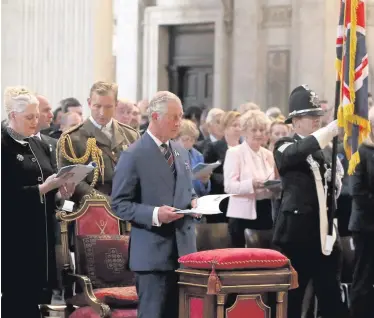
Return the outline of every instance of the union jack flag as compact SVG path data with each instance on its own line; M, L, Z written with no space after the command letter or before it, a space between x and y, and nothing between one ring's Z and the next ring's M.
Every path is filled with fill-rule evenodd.
M338 121L339 127L344 127L344 146L349 162L348 174L352 174L360 160L358 151L358 147L370 133L370 124L368 118L368 77L369 73L368 56L366 48L365 11L365 0L339 0L341 4L336 46L337 56L337 81L340 88L340 104L338 112Z

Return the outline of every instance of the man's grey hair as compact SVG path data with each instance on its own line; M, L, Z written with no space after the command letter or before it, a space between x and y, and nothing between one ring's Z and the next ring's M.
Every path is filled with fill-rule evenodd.
M225 114L225 111L219 108L213 108L211 109L210 109L207 115L205 123L206 122L207 124L211 124L215 119L218 115L222 115Z
M281 115L282 115L282 113L280 109L280 108L274 106L269 108L268 109L266 112L266 116L270 117L271 118L276 118Z
M167 111L167 106L169 101L174 101L182 105L180 98L176 95L168 91L161 91L156 93L149 103L147 110L149 120L153 119L152 118L152 114L155 113L159 114L161 116L165 115Z

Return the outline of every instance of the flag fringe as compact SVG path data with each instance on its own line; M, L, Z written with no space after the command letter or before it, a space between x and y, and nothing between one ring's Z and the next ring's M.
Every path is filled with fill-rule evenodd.
M348 173L350 175L352 175L355 171L356 167L360 162L360 158L359 153L358 151L351 155L351 158L349 162Z

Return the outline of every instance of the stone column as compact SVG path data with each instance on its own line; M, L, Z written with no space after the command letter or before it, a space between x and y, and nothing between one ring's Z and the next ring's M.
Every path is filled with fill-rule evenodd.
M118 0L117 10L116 11L117 17L116 40L116 80L119 86L119 96L130 99L135 101L141 99L142 66L143 29L143 18L145 6L144 1L135 0L129 1Z
M67 97L77 97L83 104L87 97L88 91L93 79L93 0L32 0L3 0L2 5L2 77L1 86L2 90L1 99L5 86L25 85L41 94L46 95L54 107L57 107L60 100Z
M293 27L298 34L295 45L298 45L297 66L293 65L295 74L293 75L298 78L294 85L306 84L318 94L323 97L326 80L323 75L325 66L324 61L324 53L326 48L325 39L325 27L327 18L325 15L325 0L316 0L312 1L308 0L297 0L298 4L298 10L293 11L296 16L294 22L298 22Z
M258 30L259 17L258 12L258 1L236 0L234 6L234 17L232 37L232 43L233 47L232 54L232 90L231 107L236 108L242 103L246 101L256 101L258 94L258 85L259 85L257 77L258 47L259 45Z
M339 19L340 9L340 3L337 1L325 1L325 21L324 62L323 77L325 80L323 90L324 93L320 92L321 97L328 100L330 106L334 106L335 100L336 72L335 66L336 56L336 48L337 28Z
M112 0L93 0L94 8L94 39L93 37L94 48L93 52L94 58L94 81L98 81L101 80L110 82L114 81L114 69L113 46L113 25L114 21L113 16L113 4Z

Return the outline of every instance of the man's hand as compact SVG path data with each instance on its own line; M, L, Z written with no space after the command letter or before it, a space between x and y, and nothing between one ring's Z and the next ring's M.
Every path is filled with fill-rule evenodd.
M175 208L168 206L161 206L158 210L158 218L161 223L165 224L170 223L179 219L183 218L184 215L175 213Z
M197 207L197 199L193 199L191 202L191 205L192 209L198 208ZM196 213L192 215L194 217L198 219L200 219L202 216L202 214L198 214Z

